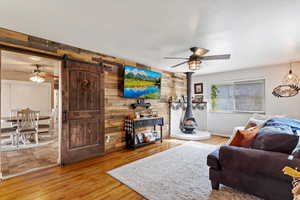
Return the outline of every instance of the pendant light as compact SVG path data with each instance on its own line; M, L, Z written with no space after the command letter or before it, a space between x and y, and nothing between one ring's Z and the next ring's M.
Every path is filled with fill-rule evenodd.
M292 63L290 63L290 68L289 72L285 77L284 75L283 84L286 85L294 85L298 86L299 84L299 79L297 75L292 72Z
M33 70L33 74L32 75L29 79L34 82L38 83L42 83L46 80L45 79L42 75L41 73L42 73L40 69L40 65L36 64L35 67L36 65L36 69Z
M284 76L284 77L282 81L282 85L280 85L273 89L273 90L272 94L276 97L292 97L298 94L300 90L299 86L299 79L297 75L292 72L292 63L290 63L290 69L288 74Z

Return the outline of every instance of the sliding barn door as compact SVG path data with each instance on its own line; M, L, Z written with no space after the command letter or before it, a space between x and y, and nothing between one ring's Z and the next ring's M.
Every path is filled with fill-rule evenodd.
M62 141L61 152L62 164L66 164L82 160L100 155L104 153L104 83L102 70L100 66L68 60L66 60L62 69Z

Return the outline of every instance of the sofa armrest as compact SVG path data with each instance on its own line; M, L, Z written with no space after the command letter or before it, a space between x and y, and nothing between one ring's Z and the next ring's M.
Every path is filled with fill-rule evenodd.
M219 149L217 149L211 153L207 156L207 165L212 168L216 170L220 170L221 168L219 161Z
M223 169L238 171L249 174L254 176L257 175L271 177L275 179L285 180L286 181L290 181L293 179L283 174L282 169L287 166L294 168L300 166L300 159L294 158L296 159L290 160L288 159L289 155L281 153L252 149L240 147L228 146L221 146L219 154L219 161Z

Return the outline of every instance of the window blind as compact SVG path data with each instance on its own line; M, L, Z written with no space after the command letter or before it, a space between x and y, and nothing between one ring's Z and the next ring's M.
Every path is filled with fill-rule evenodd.
M213 85L211 89L211 94L212 110L215 111L250 112L265 112L265 80L253 80L251 81L242 81L234 82L230 84Z

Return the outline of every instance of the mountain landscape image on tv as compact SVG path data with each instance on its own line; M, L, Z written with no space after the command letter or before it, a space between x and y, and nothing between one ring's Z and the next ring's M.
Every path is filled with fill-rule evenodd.
M161 74L159 73L147 70L129 66L125 66L124 69L124 97L129 98L143 98L147 99L148 98L155 99L160 98L161 82Z

